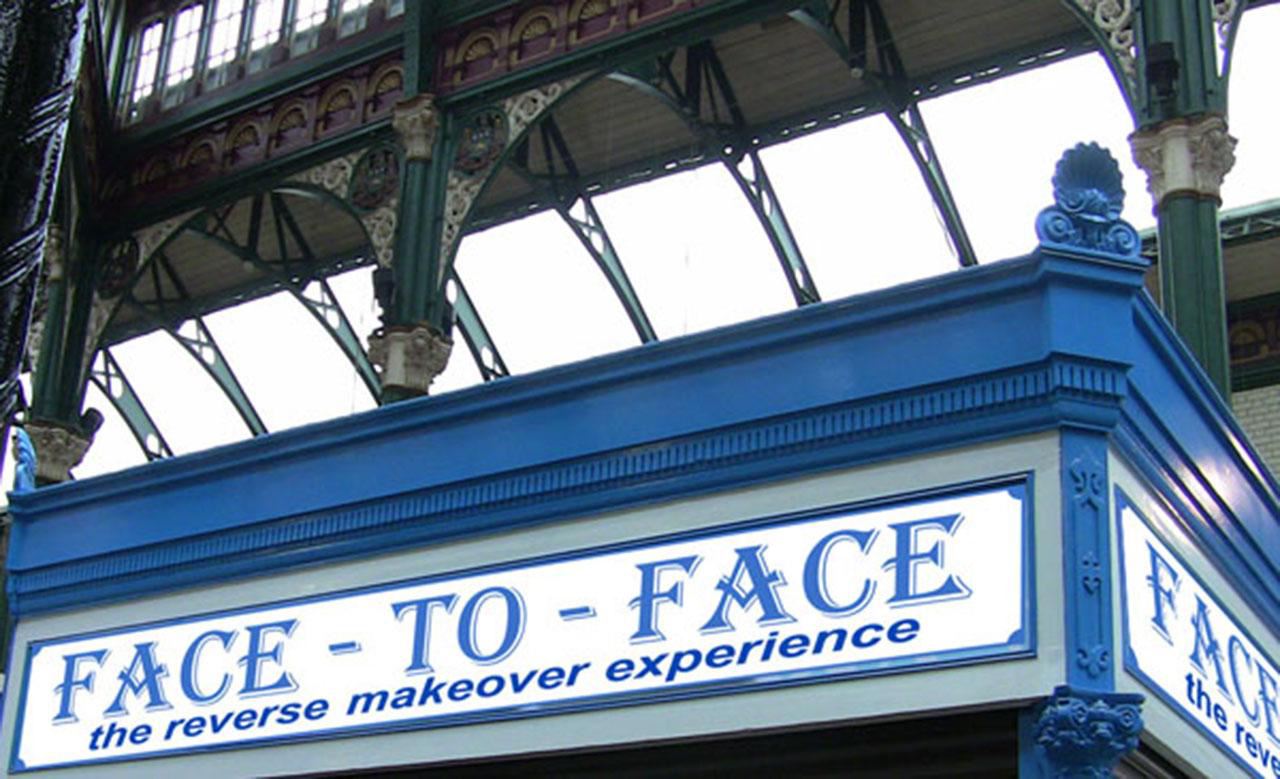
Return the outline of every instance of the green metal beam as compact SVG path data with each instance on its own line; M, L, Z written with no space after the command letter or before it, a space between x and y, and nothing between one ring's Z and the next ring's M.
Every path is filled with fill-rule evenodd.
M290 263L286 257L281 263L267 262L260 257L256 242L261 233L263 194L257 194L252 205L247 245L242 246L212 231L191 226L189 232L213 243L222 250L232 254L270 277L278 287L289 292L325 330L355 370L375 400L381 398L381 382L359 338L324 277L318 274L289 272ZM314 257L295 223L290 216L276 221L277 227L298 232L294 236L303 252L307 268L315 268ZM272 192L273 212L289 214L282 199Z
M642 342L646 343L657 340L657 335L643 307L591 197L581 186L581 178L576 164L553 116L547 116L538 127L547 173L540 176L529 169L529 144L527 136L509 159L511 168L533 186L547 188L557 204L556 210L606 278Z
M986 58L937 71L912 79L909 89L922 100L948 94L1014 74L1028 71L1094 51L1097 45L1088 33L1082 30L1069 36L1042 40L995 58ZM751 125L746 128L752 148L760 150L885 112L884 95L871 92L817 106L779 119ZM583 186L596 196L677 173L697 169L720 161L718 144L705 139L692 146L684 145L632 163L583 175ZM557 207L555 200L545 192L537 192L530 196L522 196L480 208L467 222L467 232L475 232ZM679 112L680 108L667 93L653 86L654 67L645 63L635 63L623 69L609 74L610 79L625 83L667 104L671 110Z
M657 59L654 66L643 70L629 69L612 76L615 80L657 100L680 117L703 146L721 161L749 203L774 251L797 306L803 306L821 299L775 191L769 179L757 145L752 141L746 119L741 110L731 82L711 42L703 41L685 49L685 70L683 84L676 78L671 66L675 52Z
M902 110L887 111L886 115L906 146L919 171L945 226L947 235L960 265L964 267L977 265L977 257L927 130L917 103L912 102Z
M885 16L878 0L850 0L850 12L853 34L865 36L850 42L848 48L862 53L854 56L864 58L869 35L875 46L878 66L866 76L878 83L883 94L887 117L906 146L941 217L953 249L961 267L977 265L977 258L919 108L920 95L914 89Z
M253 435L263 435L268 431L248 396L202 318L198 316L179 323L173 323L148 305L139 302L128 293L124 302L169 334L206 372L233 406Z
M454 272L451 277L456 293L453 306L459 328L484 381L488 381L509 376L509 371L460 278Z
M102 349L89 378L109 400L125 422L149 461L173 456L172 450L117 361L108 349Z

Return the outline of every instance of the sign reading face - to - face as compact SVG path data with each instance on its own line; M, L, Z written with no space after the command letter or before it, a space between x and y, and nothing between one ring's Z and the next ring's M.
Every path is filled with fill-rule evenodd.
M19 770L361 731L427 727L750 688L1029 653L1034 649L1030 619L1029 514L1024 481L890 503L756 522L725 529L260 607L33 643L29 648L12 767Z
M1280 779L1280 673L1273 658L1263 650L1147 524L1123 492L1118 494L1117 508L1121 539L1125 634L1125 665L1182 715L1257 776Z

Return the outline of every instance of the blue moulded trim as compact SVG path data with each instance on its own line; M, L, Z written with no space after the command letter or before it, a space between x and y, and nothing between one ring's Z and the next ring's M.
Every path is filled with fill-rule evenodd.
M559 713L589 711L781 688L807 684L922 671L1035 656L1037 608L1035 600L1033 474L1028 472L998 476L891 496L745 520L728 525L665 534L654 537L386 583L156 621L139 623L39 640L29 643L10 763L13 773L29 770L18 760L31 659L45 646L117 634L145 628L160 628L215 617L224 618L363 594L566 561L682 541L711 538L750 529L793 524L844 513L864 512L887 506L908 506L926 501L988 492L1004 487L1021 502L1022 540L1022 626L1003 643L875 660L839 663L812 669L751 674L729 680L687 683L657 690L588 696L538 704L523 704L465 714L422 717L398 722L336 728L322 731L145 754L41 766L39 770L142 760L271 745L526 718Z
M1135 366L1133 385L1123 404L1123 416L1115 437L1119 450L1176 511L1171 512L1191 537L1195 538L1222 573L1275 633L1280 633L1280 487L1252 447L1217 392L1145 294L1137 301L1135 321L1141 333L1160 359L1144 361Z
M1170 696L1142 670L1130 642L1127 592L1127 582L1125 568L1122 511L1126 508L1131 509L1148 530L1159 539L1165 540L1150 520L1119 486L1114 489L1115 501L1114 515L1120 556L1122 633L1124 666L1144 687L1177 713L1180 718L1189 723L1221 752L1227 755L1247 772L1255 776L1264 777L1261 773L1234 753L1224 747L1208 728L1197 719L1188 716L1180 704ZM1261 654L1274 666L1280 667L1275 658L1266 651L1266 644L1257 640L1251 630L1237 619L1230 609L1225 608L1211 589L1177 549L1166 540L1166 549L1209 597L1213 600L1214 606L1230 618L1236 629L1252 642ZM1264 615L1254 613L1259 619Z
M1065 403L1083 419L1114 417L1124 383L1121 369L1093 361L1057 357L1021 370L808 412L525 471L238 528L34 570L11 572L14 611L25 614L168 590L262 571L267 560L272 571L400 548L416 543L455 539L625 507L855 464L875 458L1001 438L1055 425L1062 410L1054 404Z
M1065 636L1067 660L1066 679L1073 687L1097 691L1114 690L1114 645L1111 591L1111 554L1109 534L1107 439L1101 432L1064 429L1061 434L1062 523L1063 543Z

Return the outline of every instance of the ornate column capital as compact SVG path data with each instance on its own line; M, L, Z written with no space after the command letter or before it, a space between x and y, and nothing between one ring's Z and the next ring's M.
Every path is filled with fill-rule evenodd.
M431 383L447 366L453 342L427 323L405 326L390 326L377 330L369 339L369 358L379 368L383 389L410 395L426 395Z
M36 457L36 483L41 485L59 483L70 480L70 470L80 464L93 441L93 435L87 435L81 430L47 420L33 420L26 423L24 427L34 446Z
M1135 163L1148 175L1148 191L1152 194L1154 210L1158 210L1165 197L1172 194L1192 194L1212 198L1221 203L1220 188L1225 175L1234 165L1236 139L1229 134L1225 118L1217 115L1205 115L1200 117L1170 120L1156 127L1136 132L1129 137Z
M405 160L430 160L438 125L438 116L434 104L434 95L427 93L421 93L396 104L393 110L392 125L398 136L405 155Z
M1110 693L1078 689L1064 685L1056 688L1053 695L1039 707L1033 727L1037 755L1049 770L1047 775L1064 779L1104 779L1112 776L1112 768L1126 754L1135 750L1143 727L1141 708L1143 696L1136 694Z

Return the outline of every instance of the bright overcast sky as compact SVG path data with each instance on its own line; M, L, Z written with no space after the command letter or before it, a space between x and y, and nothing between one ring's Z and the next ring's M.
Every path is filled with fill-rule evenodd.
M1112 149L1125 174L1126 218L1140 229L1153 225L1145 183L1130 160L1126 139L1131 122L1102 57L1092 54L927 101L922 111L981 263L1024 254L1034 246L1034 216L1051 201L1050 176L1063 149L1093 139ZM957 267L928 193L902 144L884 116L874 116L771 148L762 155L822 297L829 300L951 270ZM788 309L794 304L766 238L737 187L720 165L709 166L596 198L596 204L659 337L668 338ZM547 213L471 235L462 244L457 268L511 371L521 373L636 345L637 337L601 274L556 214ZM320 326L290 297L283 293L205 318L269 429L277 430L373 408L373 400ZM1238 36L1230 99L1230 130L1239 140L1236 166L1224 184L1224 209L1280 197L1280 112L1274 98L1274 76L1280 72L1280 4L1248 12ZM179 454L246 438L249 431L200 368L165 334L153 334L112 349L172 447ZM80 478L143 463L142 452L105 397L91 386L86 404L102 411L108 419L78 474ZM357 333L369 334L378 324L367 267L331 281ZM450 366L432 389L436 394L479 383L480 376L459 334Z

